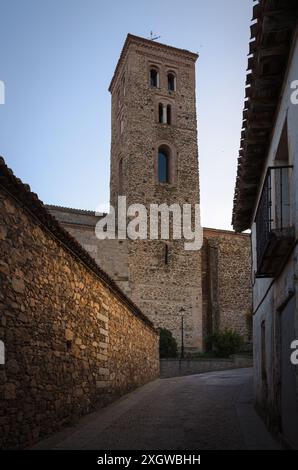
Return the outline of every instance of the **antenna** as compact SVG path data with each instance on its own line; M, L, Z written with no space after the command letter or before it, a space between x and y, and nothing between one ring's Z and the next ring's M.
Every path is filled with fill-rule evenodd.
M150 31L150 36L151 37L147 38L153 41L157 40L158 39L162 37L160 36L158 36L153 33L153 31Z

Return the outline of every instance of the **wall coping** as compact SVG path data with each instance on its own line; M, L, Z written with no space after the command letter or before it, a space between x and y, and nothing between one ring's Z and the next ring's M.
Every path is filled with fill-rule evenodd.
M201 357L203 358L186 358L182 359L176 358L162 358L161 357L160 362L229 362L233 363L235 359L231 358L205 358Z
M50 204L45 204L45 207L50 210L53 210L61 212L65 212L83 215L87 215L96 217L100 218L106 216L107 214L98 215L97 216L95 211L88 209L81 209L73 208L62 206Z
M242 359L246 360L248 359L252 359L252 355L247 355L235 354L228 358L214 357L206 358L208 357L202 357L186 358L182 359L178 358L160 358L160 362L169 362L167 361L174 362L229 362L234 363L236 359L237 360Z

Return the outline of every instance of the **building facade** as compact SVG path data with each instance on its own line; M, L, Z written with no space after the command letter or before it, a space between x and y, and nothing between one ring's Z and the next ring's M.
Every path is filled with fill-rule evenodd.
M252 234L253 331L254 353L254 381L256 406L270 428L279 434L285 443L298 449L298 366L291 361L293 340L298 339L297 254L298 215L297 211L298 195L298 143L297 136L298 114L298 102L296 93L298 73L298 15L297 2L272 2L263 0L254 6L254 11L250 49L247 97L243 117L243 128L236 186L233 219L234 230L240 231L251 228Z
M111 207L118 208L118 196L126 196L127 207L133 204L142 204L149 210L150 204L165 205L199 204L199 182L195 79L195 65L198 55L193 53L134 36L128 34L109 88L112 99L112 122L110 196ZM247 319L251 311L250 290L247 279L250 268L250 241L248 235L235 235L231 232L211 231L204 233L205 243L203 250L187 251L184 246L185 240L172 239L173 222L171 218L170 236L167 240L96 239L95 227L100 218L93 212L49 206L49 210L70 233L80 242L132 300L156 325L171 330L180 347L182 319L184 347L188 352L201 351L205 346L205 338L216 327L232 327L248 338L249 334ZM245 272L243 293L240 297L235 274L237 270L231 261L236 259L240 270ZM209 263L207 254L203 255L208 238L219 258ZM206 300L210 289L213 293L213 299ZM214 321L207 323L208 314L213 315ZM205 301L202 297L202 282L204 282ZM207 276L209 265L213 276ZM202 255L207 264L202 267ZM202 281L202 272L206 278Z

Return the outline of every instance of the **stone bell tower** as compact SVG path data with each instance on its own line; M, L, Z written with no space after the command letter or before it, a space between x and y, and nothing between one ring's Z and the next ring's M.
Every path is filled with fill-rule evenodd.
M195 64L198 56L194 53L128 34L109 88L112 96L112 127L110 199L112 206L117 206L117 197L124 194L127 198L127 205L140 203L149 208L149 204L199 204L199 188L197 134L195 98ZM172 331L179 345L181 343L183 322L183 339L185 350L200 350L202 346L201 251L185 251L184 240L173 240L170 236L170 240L127 240L127 262L128 284L127 293L157 327L164 327Z

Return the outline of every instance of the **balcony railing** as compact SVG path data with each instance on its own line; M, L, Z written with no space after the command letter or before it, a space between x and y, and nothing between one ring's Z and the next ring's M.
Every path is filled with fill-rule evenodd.
M292 166L277 166L268 168L255 220L256 224L256 229L257 277L275 277L278 273L286 259L295 239L294 229L291 223L290 184L290 179Z

